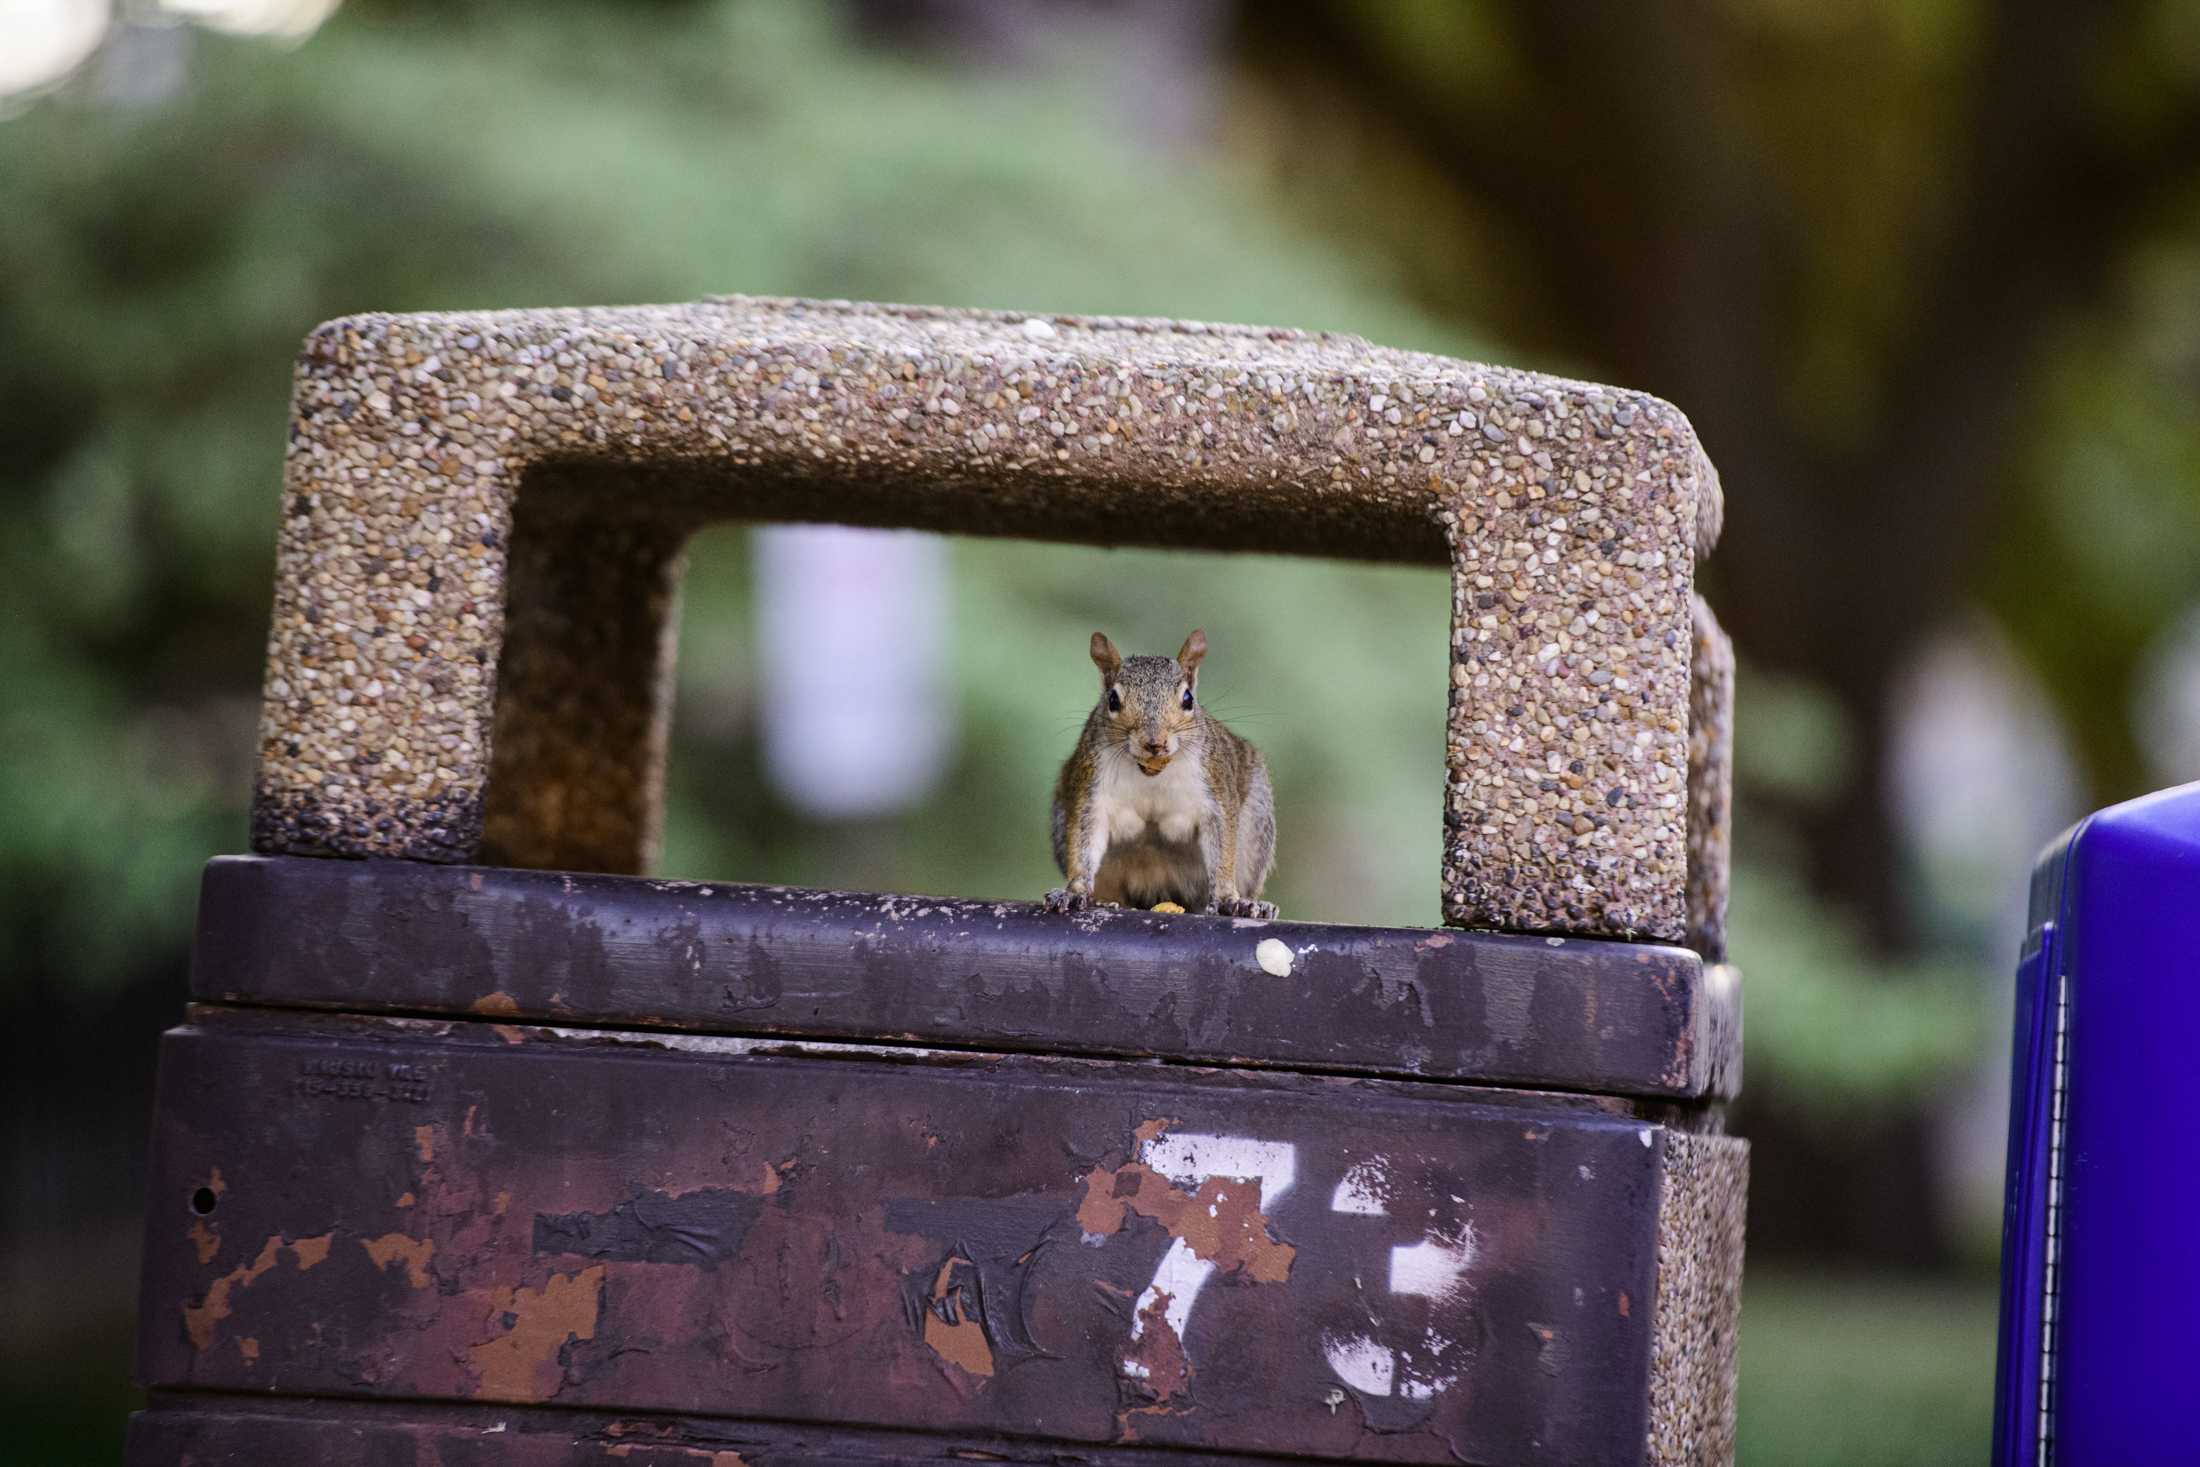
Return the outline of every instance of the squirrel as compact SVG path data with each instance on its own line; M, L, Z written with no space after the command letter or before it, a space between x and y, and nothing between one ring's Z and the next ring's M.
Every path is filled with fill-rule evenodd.
M1207 648L1203 632L1194 629L1176 656L1121 656L1104 632L1093 633L1089 652L1101 678L1101 694L1058 778L1052 808L1052 852L1066 884L1046 893L1045 907L1056 912L1080 911L1095 902L1151 906L1172 901L1187 911L1274 919L1278 908L1260 896L1273 867L1275 832L1273 792L1264 759L1257 749L1209 714L1197 696L1197 673Z

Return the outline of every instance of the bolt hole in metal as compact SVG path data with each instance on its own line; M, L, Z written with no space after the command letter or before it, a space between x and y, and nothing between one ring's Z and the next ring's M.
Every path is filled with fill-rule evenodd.
M201 1186L192 1193L190 1200L191 1211L200 1216L206 1216L214 1211L218 1203L218 1196L212 1188Z

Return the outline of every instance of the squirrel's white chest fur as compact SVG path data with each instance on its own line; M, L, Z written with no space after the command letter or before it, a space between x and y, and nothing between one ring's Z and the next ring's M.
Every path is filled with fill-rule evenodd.
M1127 757L1112 757L1101 760L1094 795L1097 813L1112 845L1154 837L1173 845L1193 840L1209 800L1204 768L1195 751L1185 751L1155 776L1144 775Z

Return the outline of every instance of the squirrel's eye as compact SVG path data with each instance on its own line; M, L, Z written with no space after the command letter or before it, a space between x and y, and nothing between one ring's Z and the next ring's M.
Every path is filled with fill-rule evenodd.
M1110 712L1120 712L1122 707L1122 701L1118 690L1110 687L1107 697L1107 706Z
M1192 709L1194 701L1191 687L1187 683L1181 691L1181 706L1186 710Z

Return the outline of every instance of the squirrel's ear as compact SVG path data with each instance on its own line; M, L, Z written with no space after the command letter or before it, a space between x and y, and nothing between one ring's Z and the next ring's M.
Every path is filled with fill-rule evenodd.
M1094 631L1090 644L1090 656L1104 678L1112 680L1120 668L1122 659L1115 646L1103 632Z
M1177 660L1188 676L1193 675L1207 650L1206 641L1203 631L1195 629L1186 639L1178 655Z

